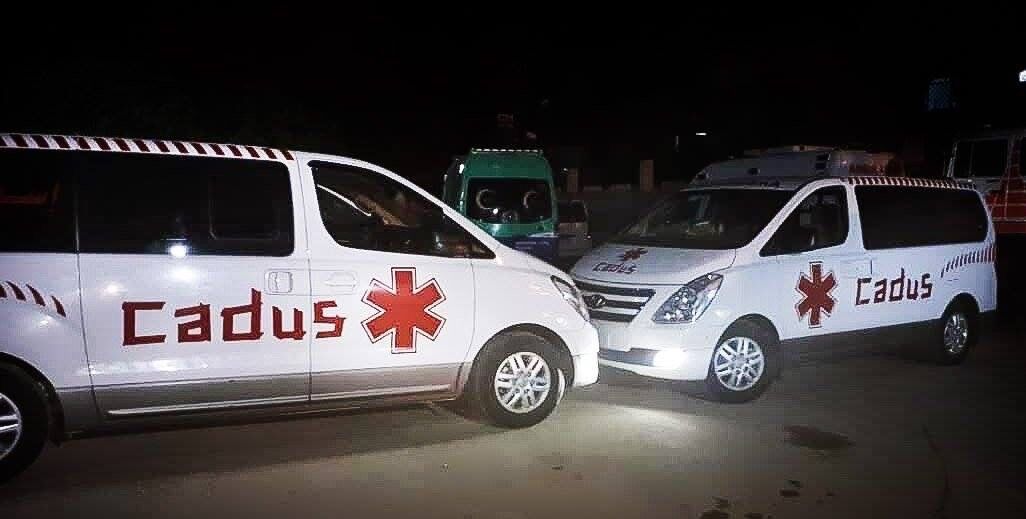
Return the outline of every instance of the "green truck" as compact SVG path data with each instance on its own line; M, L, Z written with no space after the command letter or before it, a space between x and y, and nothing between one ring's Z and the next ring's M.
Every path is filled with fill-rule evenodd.
M513 248L533 255L547 261L558 259L557 204L551 167L540 150L472 149L468 154L455 158L444 176L443 198L446 203L470 219L501 242Z

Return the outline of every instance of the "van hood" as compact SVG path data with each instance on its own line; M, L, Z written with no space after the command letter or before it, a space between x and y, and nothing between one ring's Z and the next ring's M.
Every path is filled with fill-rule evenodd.
M615 243L600 246L579 260L571 271L572 275L576 279L618 283L645 284L682 285L705 274L730 267L736 258L736 250L711 250L664 248L624 245Z

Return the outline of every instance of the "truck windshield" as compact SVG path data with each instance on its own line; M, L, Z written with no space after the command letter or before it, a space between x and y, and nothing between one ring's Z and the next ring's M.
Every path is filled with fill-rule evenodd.
M772 189L711 189L679 192L663 200L637 222L612 240L616 243L644 246L701 249L731 249L741 247L750 242L780 210L793 195L793 191Z
M503 178L478 178L468 180L467 214L473 219L489 223L535 223L552 218L552 200L548 182L541 179Z

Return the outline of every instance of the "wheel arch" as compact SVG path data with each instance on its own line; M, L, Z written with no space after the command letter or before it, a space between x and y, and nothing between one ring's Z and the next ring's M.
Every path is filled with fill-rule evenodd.
M977 316L980 314L980 306L976 298L972 295L966 292L961 292L953 297L949 303L945 307L944 312L946 313L954 304L963 303L969 306L974 311Z
M574 376L572 355L568 346L559 334L544 326L533 323L520 323L505 328L493 334L476 353L473 360L461 369L457 390L457 394L462 394L472 371L477 365L483 353L494 340L506 334L518 332L528 333L539 337L555 347L560 356L559 363L559 368L563 370L567 377L566 386L572 387Z
M728 329L735 324L742 321L747 321L755 323L755 324L764 328L768 331L773 334L775 340L779 343L780 339L780 332L770 319L763 315L754 313L752 314L747 314L739 317L726 327Z

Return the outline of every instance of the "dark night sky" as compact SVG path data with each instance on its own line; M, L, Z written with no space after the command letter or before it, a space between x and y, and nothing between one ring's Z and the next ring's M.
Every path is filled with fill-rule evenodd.
M216 12L210 6L123 10L124 20L81 13L23 13L5 17L5 79L0 87L0 126L6 131L35 131L232 141L350 154L380 163L430 185L453 154L496 142L495 114L515 113L520 128L538 133L542 145L575 145L594 157L658 154L672 142L673 135L709 131L718 152L789 143L860 143L891 148L930 122L921 117L927 80L944 75L965 78L965 91L1015 89L1014 74L1026 66L1026 15L1022 10L945 14L856 11L808 14L790 8L697 12L691 6L676 17L654 11L559 14L527 7L488 14L479 7L453 13L406 13L399 19L338 13L247 8L260 16ZM976 97L979 117L1003 117L990 94Z

